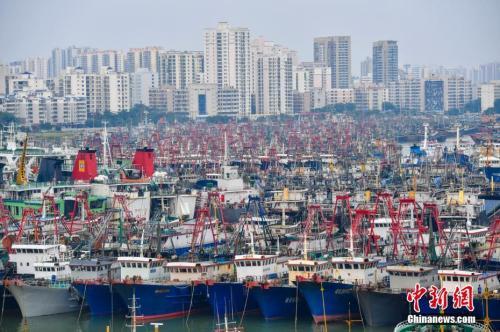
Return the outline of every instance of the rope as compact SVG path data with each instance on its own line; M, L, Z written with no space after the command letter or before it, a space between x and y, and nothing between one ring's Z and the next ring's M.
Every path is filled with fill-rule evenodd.
M247 306L248 299L249 297L250 290L251 289L247 288L247 295L245 301L244 308L242 314L242 315L239 326L241 327L243 323L244 318Z
M85 283L84 291L81 305L77 321L78 324L79 322L81 317L83 306L85 301L86 293L87 283Z
M365 327L364 320L362 311L359 299L359 289L360 288L356 287L356 294L358 305L358 309L360 314L361 320L362 326L363 324L363 330Z
M326 313L325 303L324 294L323 281L321 281L320 286L321 295L322 299L323 315L324 324L325 332L329 331L328 330L327 326Z
M299 287L299 283L297 280L296 293L296 299L295 312L295 316L294 323L295 329L297 328L298 318L298 303L299 299L298 298Z
M5 300L6 290L6 286L4 285L3 295L2 300L2 307L0 319L0 326L3 321L4 310L5 306Z
M113 332L114 314L114 301L113 294L112 283L110 279L109 283L109 287L111 299L111 312L110 323L111 329Z
M186 319L186 325L188 325L188 323L190 316L191 311L193 303L194 291L195 287L193 283L192 283L191 287L192 287L191 297L190 302L190 304L188 312Z

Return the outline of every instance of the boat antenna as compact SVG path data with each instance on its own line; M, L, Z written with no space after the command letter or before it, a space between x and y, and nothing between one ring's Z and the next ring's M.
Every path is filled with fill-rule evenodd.
M228 148L227 137L227 133L225 130L224 135L224 156L223 165L226 166L228 161Z
M303 249L304 255L304 260L307 260L307 233L305 232L303 233L304 239L303 243L304 247Z
M352 258L353 256L354 258L354 248L353 237L352 222L351 225L349 232L350 243L349 250Z
M144 228L142 231L141 238L140 253L140 257L144 257L143 253L144 245Z
M112 157L109 144L108 137L107 126L107 121L103 121L103 126L104 124L102 136L103 138L103 163L105 168L109 167L108 166L108 165L112 165Z
M251 244L251 253L254 254L255 254L254 241L253 232L250 232Z
M429 124L427 123L425 123L424 126L424 135L423 150L425 151L427 150L428 140L428 128Z

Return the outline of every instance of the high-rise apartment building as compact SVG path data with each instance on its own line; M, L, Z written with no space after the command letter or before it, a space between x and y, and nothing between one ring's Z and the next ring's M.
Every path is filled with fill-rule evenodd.
M452 76L448 77L444 80L445 84L445 101L444 110L447 111L454 109L464 109L465 104L469 103L472 99L472 88L471 81L464 78L460 76Z
M23 93L11 95L6 98L3 103L3 107L6 112L11 113L27 125L38 125L43 123L58 124L82 124L86 122L87 118L87 103L85 97L76 97L72 96L62 97L53 97L49 91L30 93Z
M266 41L261 37L252 41L251 50L253 63L252 68L252 92L255 107L252 107L252 114L267 115L291 114L293 110L293 69L292 60L293 56L289 49L276 44L272 42Z
M100 73L103 67L108 67L112 68L115 72L125 72L125 54L123 51L109 50L92 50L92 51L83 53L76 58L75 62L74 67L79 67L83 69L84 73L90 74L94 73L95 74Z
M237 89L239 98L239 109L238 113L241 115L249 115L251 106L251 67L250 44L250 31L246 28L231 27L227 22L220 22L216 28L206 29L204 36L205 54L205 82L211 84L216 84L219 91Z
M173 86L177 89L185 89L192 84L199 84L203 82L204 62L203 52L199 52L195 51L191 52L187 51L167 51L160 54L159 80L161 85Z
M500 80L494 80L482 85L479 88L478 95L481 100L481 111L484 111L490 108L494 108L495 100L500 100Z
M152 73L149 69L145 68L141 68L130 75L130 94L131 106L141 104L146 106L150 106L149 95L149 90L158 87L158 77L157 73Z
M160 53L162 52L162 48L158 47L146 47L144 48L135 48L129 49L126 54L125 67L125 72L131 73L136 71L140 68L146 68L155 73L159 73L159 65Z
M397 41L387 40L382 41L378 41L373 44L373 83L382 83L387 85L389 82L393 82L398 80L398 48Z
M371 76L373 71L372 68L373 61L371 57L366 57L365 60L362 61L360 65L360 77L366 77Z
M87 97L88 109L88 113L102 113L108 111L114 113L118 113L122 111L127 111L131 108L130 92L130 78L128 73L117 73L110 68L102 67L100 74L84 74L82 69L77 69L69 68L60 78L57 82L56 90L60 96L83 96Z
M388 83L389 102L399 107L400 109L404 110L421 111L421 105L423 89L423 81L419 79L415 78L408 78L408 79L391 82Z
M331 68L331 88L349 88L351 85L351 40L350 36L330 36L328 37L319 37L314 39L314 62L319 65Z

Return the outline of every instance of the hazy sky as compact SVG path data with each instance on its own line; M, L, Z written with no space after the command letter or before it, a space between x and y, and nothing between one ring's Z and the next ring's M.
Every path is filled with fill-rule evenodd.
M261 36L298 51L300 60L312 60L313 37L328 35L351 35L352 43L353 74L359 73L359 62L371 53L372 42L381 39L393 39L399 41L400 64L442 64L448 66L462 65L466 66L500 60L500 1L496 0L261 0L23 0L0 0L0 61L7 62L31 56L49 56L51 48L71 45L121 49L154 45L180 50L203 50L202 34L204 28L215 26L218 21L226 21L235 26L248 27L253 36Z

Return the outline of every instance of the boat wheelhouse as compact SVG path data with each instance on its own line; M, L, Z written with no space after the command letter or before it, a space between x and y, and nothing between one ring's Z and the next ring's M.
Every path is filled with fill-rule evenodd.
M492 291L500 289L500 271L492 272L482 272L462 270L454 269L456 270L439 270L438 272L442 287L447 289L448 293L451 294L455 291L456 287L461 288L467 286L473 286L473 294L480 294L485 291L486 288Z
M232 264L211 262L168 262L166 265L166 271L169 275L169 279L172 281L184 281L189 282L193 280L201 281L202 280L216 279L222 275L229 275L232 270Z
M312 278L316 276L324 277L324 278L331 274L332 270L332 265L330 261L320 261L304 259L300 259L296 260L290 260L287 262L289 277L289 284L292 286L297 279L308 279Z
M19 274L28 274L35 275L35 263L50 262L59 262L68 260L69 256L65 245L53 244L13 244L11 248L11 252L9 255L9 260L16 265L18 275Z
M389 276L389 288L393 290L413 289L418 282L422 287L429 287L438 283L438 274L436 268L429 266L407 265L393 265L387 266L386 270Z
M257 281L265 281L265 280L277 278L283 274L283 270L278 269L278 255L273 255L246 254L248 255L235 255L234 264L236 267L237 280L240 281L250 280Z
M112 279L122 281L131 279L148 280L157 280L164 279L166 276L163 259L159 258L138 257L132 256L121 256L123 257L118 257L112 268Z
M374 284L381 280L383 276L379 274L377 266L379 262L379 259L360 257L334 257L331 259L332 267L332 278L340 280L344 283L351 284Z

